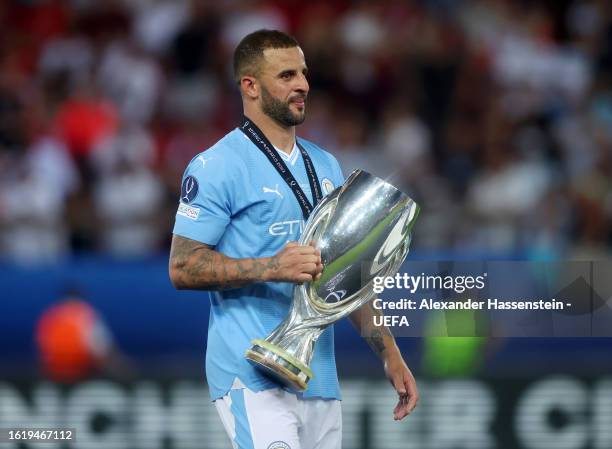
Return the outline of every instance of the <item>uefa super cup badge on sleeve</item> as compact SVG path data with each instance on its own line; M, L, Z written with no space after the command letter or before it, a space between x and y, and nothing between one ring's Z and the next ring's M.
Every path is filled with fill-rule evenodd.
M253 340L253 346L247 351L245 356L249 362L279 382L297 391L304 391L313 374L309 366L313 356L315 342L327 326L351 313L375 297L372 284L375 277L395 275L408 253L411 239L411 229L418 215L419 207L412 199L387 182L361 170L355 170L344 184L328 195L317 205L307 222L300 241L301 246L312 242L320 250L324 268L320 280L294 286L293 300L288 317L266 338Z

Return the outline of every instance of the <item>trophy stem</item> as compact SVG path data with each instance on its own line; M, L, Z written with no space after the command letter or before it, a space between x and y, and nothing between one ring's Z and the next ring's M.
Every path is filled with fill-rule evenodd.
M308 383L314 376L309 366L313 355L314 345L324 328L310 324L306 310L310 308L306 301L293 301L288 317L264 340L260 339L252 340L253 347L246 351L245 356L249 363L262 370L270 377L290 388L299 392L304 391ZM297 299L304 294L305 290L303 286L295 286L294 295Z

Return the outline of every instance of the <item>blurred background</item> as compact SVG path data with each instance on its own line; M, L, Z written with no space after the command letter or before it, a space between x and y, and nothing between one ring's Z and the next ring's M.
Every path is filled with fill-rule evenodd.
M297 132L334 153L347 173L358 167L394 181L423 206L415 232L410 260L456 260L609 261L612 248L612 2L604 0L402 0L367 1L7 0L0 5L0 427L51 426L78 427L78 448L217 448L230 447L207 395L203 366L209 308L207 293L175 292L167 277L167 258L182 173L188 161L238 124L241 100L231 76L231 51L243 36L261 27L287 30L299 40L306 56L311 87L306 121ZM403 338L398 340L423 389L420 408L405 423L392 422L393 393L382 379L382 367L348 323L336 324L337 359L343 385L345 448L405 448L612 449L612 340L600 338L563 339ZM31 447L25 444L0 443L0 447Z

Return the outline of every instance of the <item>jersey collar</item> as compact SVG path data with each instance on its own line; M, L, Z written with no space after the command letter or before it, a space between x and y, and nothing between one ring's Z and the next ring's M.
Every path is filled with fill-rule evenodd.
M295 142L292 150L290 154L288 154L276 147L274 147L284 161L289 163L293 166L297 162L298 158L300 152L296 143Z

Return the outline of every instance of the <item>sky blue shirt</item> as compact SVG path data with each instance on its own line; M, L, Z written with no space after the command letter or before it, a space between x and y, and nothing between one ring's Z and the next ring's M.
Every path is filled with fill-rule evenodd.
M181 196L173 233L194 240L213 246L215 250L233 258L256 258L273 256L283 248L287 242L299 240L304 224L302 211L293 193L264 154L238 129L234 129L212 147L196 156L187 167L182 181ZM292 283L260 282L242 288L210 292L211 302L206 360L207 379L212 399L217 399L227 394L237 377L249 390L258 391L278 387L276 383L264 376L247 362L244 355L254 338L266 338L288 314L293 288ZM335 364L333 326L329 326L317 341L311 367L314 374L302 396L340 399L340 395ZM343 183L344 179L339 164L333 156L312 143L302 139L297 139L312 159L324 195ZM301 153L296 146L290 156L279 152L312 204L312 195Z

